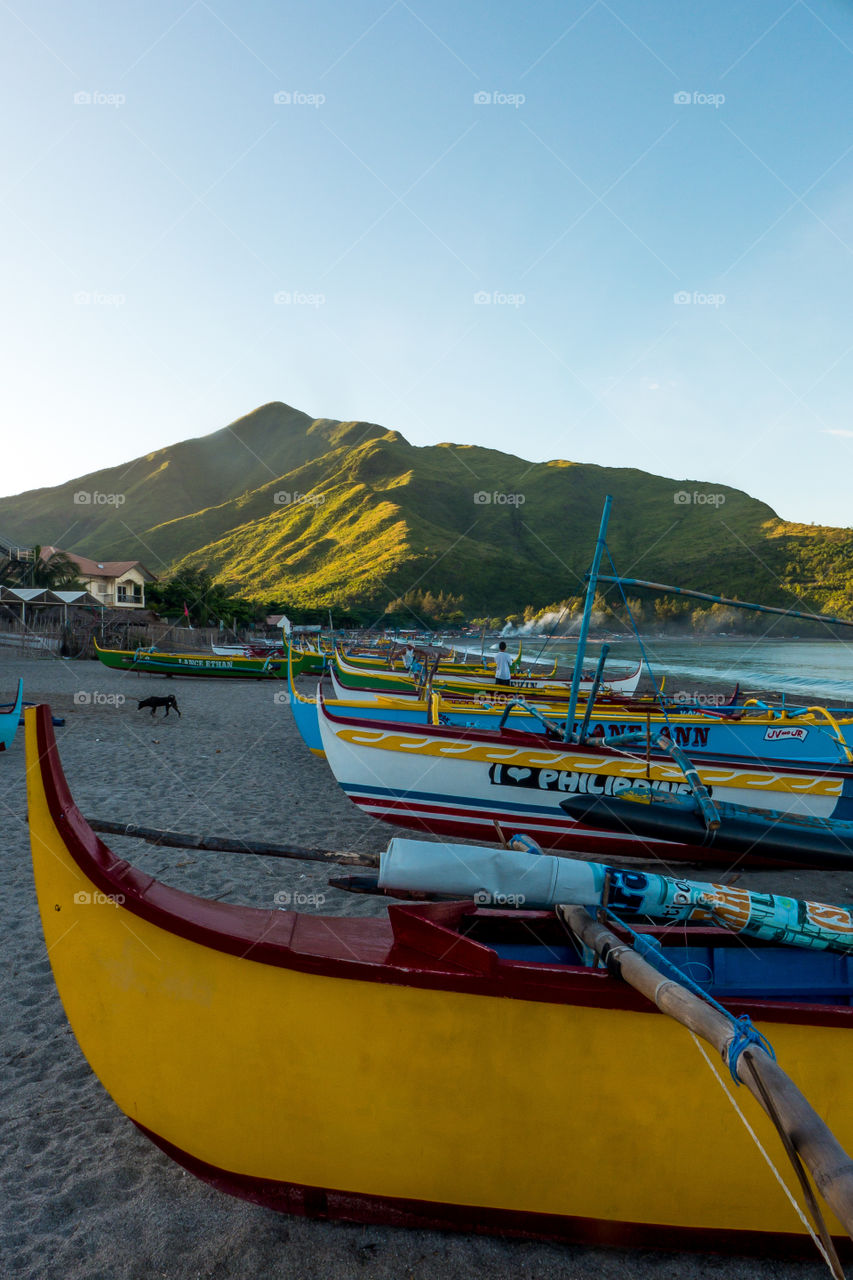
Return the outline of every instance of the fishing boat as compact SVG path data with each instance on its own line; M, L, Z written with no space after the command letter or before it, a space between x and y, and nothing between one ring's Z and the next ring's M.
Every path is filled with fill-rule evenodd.
M341 686L349 690L369 690L390 694L410 690L417 684L417 677L375 668L356 668L337 650L334 659L334 669ZM511 679L510 687L518 696L547 697L550 701L569 700L571 681L521 674ZM460 695L474 696L479 692L496 690L494 675L456 675L438 672L432 679L432 687L438 691ZM600 683L601 692L630 695L636 691L642 670L642 663L637 663L629 672L618 677L608 677ZM580 690L591 691L594 681L594 673L584 671L579 684Z
M334 698L368 703L373 702L387 705L389 700L403 702L423 699L428 692L433 692L445 702L477 704L485 708L502 707L511 702L523 701L532 706L552 708L555 713L564 715L569 698L563 688L555 693L546 690L531 690L516 686L497 686L494 682L478 684L462 692L449 689L441 682L410 680L408 687L389 690L368 688L363 685L347 685L341 682L334 661L328 664L325 674L330 678ZM685 711L705 709L662 697L665 677L656 694L620 693L594 686L595 680L584 682L582 689L584 697L594 696L598 705L605 703L637 710L658 710L663 706L674 711ZM733 707L737 699L737 689L729 701Z
M585 740L600 744L636 731L665 732L692 757L729 755L796 762L822 763L853 762L853 753L847 741L853 742L853 717L836 718L822 706L797 709L732 705L711 709L641 700L597 698L586 722ZM435 693L424 697L371 694L364 700L337 684L332 673L333 698L326 701L327 709L337 717L411 724L435 724L500 731L502 727L539 734L550 724L554 736L564 736L567 705L537 699L521 704L512 698L508 705L484 696L479 702L454 699ZM303 739L314 753L323 754L316 700L291 690L291 708ZM582 704L573 728L580 731L587 708Z
M341 655L351 667L363 668L367 671L377 669L387 672L395 672L399 674L409 674L402 657L394 656L394 650L387 654L376 651L356 651L351 647L341 646ZM424 650L434 663L434 670L440 673L449 672L454 675L459 672L460 662L454 651L448 652L440 647L434 650L430 647ZM470 663L465 663L465 675L486 675L494 680L494 662L490 667L486 665L482 658L468 655L471 659ZM514 670L518 668L522 659L522 643L520 642L516 656L511 665ZM555 660L551 674L556 674L557 664Z
M47 950L68 1021L90 1065L118 1107L167 1155L210 1185L266 1207L313 1217L535 1237L597 1245L673 1247L796 1255L811 1246L805 1225L772 1175L689 1035L606 969L590 963L553 913L496 911L467 902L394 904L383 918L324 917L230 905L181 892L118 858L97 837L74 804L61 767L47 707L27 711L28 807L36 888ZM793 1063L814 1107L831 1120L839 1141L853 1146L853 1086L844 1065L853 1051L852 974L838 956L803 975L757 941L748 952L734 937L700 927L685 942L682 930L653 934L678 963L710 966L710 991L771 1041L780 1061ZM737 1102L764 1148L776 1149L773 1126L744 1088ZM826 1225L840 1245L844 1229L831 1214ZM97 1135L87 1157L97 1165Z
M322 674L325 665L323 657L318 650L303 646L282 644L281 642L267 641L228 646L211 645L214 656L221 657L237 656L247 658L263 658L272 657L278 659L287 660L289 654L293 653L298 673L303 674Z
M299 674L314 675L324 675L328 664L328 657L317 647L303 642L296 644L291 644L288 649L288 653L292 652L296 663L296 669Z
M95 642L95 652L105 666L119 670L176 676L270 679L287 679L287 659L273 656L248 658L236 655L220 656L213 654L187 653L166 653L152 649L120 650L103 648ZM313 660L299 655L294 660L296 674L314 667Z
M8 709L0 708L0 751L6 750L11 744L15 736L20 720L23 701L23 680L19 677L16 697L13 703L8 704Z
M585 825L562 810L561 801L576 794L614 797L642 780L652 793L694 794L682 767L658 743L621 749L614 743L564 743L558 736L428 724L415 727L334 716L317 690L318 716L325 757L338 783L353 802L373 817L447 838L493 840L496 834L529 831L544 847L610 855L655 856L668 860L719 862L724 854L712 845L700 847L664 837L657 839ZM843 763L817 764L710 755L696 761L696 775L717 801L821 818L853 820L853 766ZM767 863L759 844L748 856L748 862Z
M441 698L436 694L420 697L414 692L406 697L371 693L367 700L344 696L331 699L327 705L335 715L360 719L373 719L403 724L443 723L496 729L505 710L503 706ZM316 696L308 697L297 690L291 672L289 701L292 713L301 737L311 752L321 756L325 755L319 725ZM531 710L512 708L507 711L510 727L523 731L541 732L542 720ZM559 714L560 708L544 702L534 704L543 714Z
M358 677L352 682L343 680L334 660L329 663L327 671L335 698L387 705L390 699L400 703L423 700L425 696L424 682L416 677L400 678L396 685L389 686L377 682L377 687L372 688L366 683L357 683ZM496 686L493 677L490 682L479 682L463 692L449 690L443 680L429 681L430 690L435 689L442 697L459 701L486 701L498 704L523 695L512 687ZM555 700L543 695L536 701L557 706L560 695Z

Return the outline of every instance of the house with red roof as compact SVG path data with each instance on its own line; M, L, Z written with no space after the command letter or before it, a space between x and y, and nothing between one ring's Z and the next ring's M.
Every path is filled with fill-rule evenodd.
M78 567L80 580L101 605L112 608L145 609L145 583L157 581L156 577L139 561L98 561L70 552L62 552ZM62 549L52 546L46 546L41 548L41 559L46 560Z

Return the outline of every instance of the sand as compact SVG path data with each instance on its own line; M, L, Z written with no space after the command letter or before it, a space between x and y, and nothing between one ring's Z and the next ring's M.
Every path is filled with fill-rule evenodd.
M707 1277L755 1278L824 1276L821 1261L780 1262L697 1254L588 1249L472 1236L308 1221L275 1214L216 1193L169 1161L121 1114L89 1069L65 1020L45 953L30 865L21 729L9 751L0 755L0 801L5 836L0 857L4 980L0 991L2 1160L0 1167L0 1274L86 1280L280 1277L284 1280L348 1278L442 1280L458 1276L516 1280ZM339 790L324 761L307 753L274 683L184 680L122 674L97 664L0 654L0 702L12 699L17 674L23 674L27 701L47 701L67 723L56 731L64 767L77 803L85 815L187 831L375 851L383 848L394 829L365 817ZM137 841L108 838L115 851L171 883L209 897L269 907L280 890L325 894L319 909L328 914L379 914L385 901L328 889L325 872L307 864L152 848ZM853 901L853 873L747 872L739 883L830 901ZM133 698L175 692L184 716L138 713Z

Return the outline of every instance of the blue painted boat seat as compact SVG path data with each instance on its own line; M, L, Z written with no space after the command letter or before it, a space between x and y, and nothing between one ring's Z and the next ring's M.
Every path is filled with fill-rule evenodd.
M853 958L833 952L757 945L747 947L734 940L730 945L715 947L704 945L678 945L665 947L665 954L687 977L722 1001L728 998L763 998L808 1003L853 1005ZM499 942L493 946L501 959L528 963L577 965L578 953L569 945Z

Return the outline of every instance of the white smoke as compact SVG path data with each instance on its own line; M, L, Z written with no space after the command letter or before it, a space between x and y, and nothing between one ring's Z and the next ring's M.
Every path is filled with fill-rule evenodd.
M568 636L577 635L580 629L581 621L581 612L572 615L562 612L547 612L517 628L507 624L500 634L506 638L520 638L528 636L550 636L552 632L556 636ZM591 617L591 628L604 627L608 619L603 611L593 610Z

